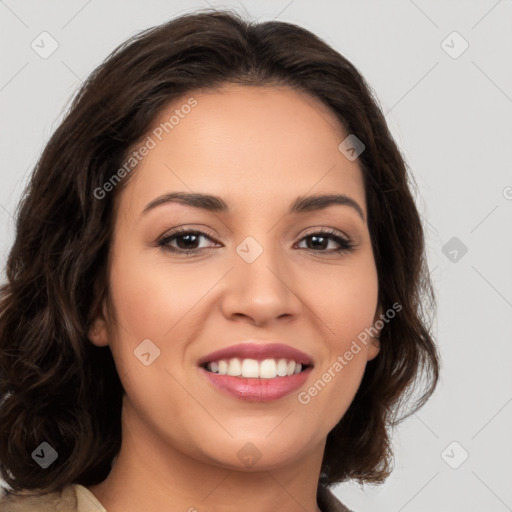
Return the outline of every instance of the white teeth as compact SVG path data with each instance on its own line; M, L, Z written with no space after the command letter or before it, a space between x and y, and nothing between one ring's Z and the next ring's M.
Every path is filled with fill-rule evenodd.
M280 359L267 359L260 361L248 358L242 360L238 358L233 358L228 360L224 360L214 361L207 364L207 370L221 375L238 376L249 378L254 378L271 379L277 377L282 377L289 376L300 373L303 365L292 360Z
M284 359L279 359L276 366L276 372L277 376L286 376L288 371L288 364L286 360Z
M277 367L276 363L274 359L266 359L261 361L259 369L259 377L261 378L268 379L275 378L277 374Z
M222 375L226 375L228 370L228 365L226 361L224 360L222 360L218 362L218 373Z
M259 365L258 361L251 359L244 359L242 363L241 373L242 377L251 378L259 378Z
M234 358L234 359L229 360L227 374L231 376L238 376L242 374L242 369L240 360L238 358Z

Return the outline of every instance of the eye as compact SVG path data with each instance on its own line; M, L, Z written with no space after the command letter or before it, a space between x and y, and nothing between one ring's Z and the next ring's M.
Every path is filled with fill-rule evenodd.
M198 230L188 230L184 228L180 228L172 233L161 238L156 244L165 250L173 253L185 255L198 253L212 250L214 246L206 247L201 247L199 243L201 239L214 240L208 234ZM348 239L339 235L337 231L333 230L318 230L303 237L299 243L306 241L306 245L305 249L319 253L339 253L350 252L356 246ZM335 247L328 250L330 243L334 243Z
M302 238L301 242L309 240L311 241L306 248L312 250L313 252L332 253L337 253L350 252L356 246L349 239L339 235L337 231L324 229L309 234ZM338 248L334 248L330 250L322 250L328 248L329 242L333 242L338 245Z
M196 247L201 238L212 240L210 236L201 231L184 229L183 227L174 232L161 238L158 242L158 246L170 252L186 254L193 254L198 253L206 249L212 249L212 247ZM178 247L171 245L175 241Z

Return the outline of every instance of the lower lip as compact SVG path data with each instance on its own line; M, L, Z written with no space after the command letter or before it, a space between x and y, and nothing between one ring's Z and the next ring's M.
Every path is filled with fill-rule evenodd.
M292 393L300 388L305 382L311 373L312 367L309 367L300 373L284 377L278 377L270 379L237 377L210 372L201 367L199 369L214 386L224 392L239 399L250 401L263 402L268 402L282 398Z

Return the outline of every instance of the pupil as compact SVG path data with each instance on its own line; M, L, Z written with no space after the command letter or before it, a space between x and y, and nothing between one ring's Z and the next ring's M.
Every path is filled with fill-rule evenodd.
M321 240L323 240L324 242L324 243L320 243L320 246L325 249L325 237L321 236L312 236L311 239L312 242L316 240L316 241ZM317 248L318 246L318 244L312 244L315 245Z
M190 238L192 237L197 238L197 235L193 234L186 234L188 235L183 235L177 239L178 241L178 245L184 245L179 243L181 242L179 241L183 241L184 239L188 239L189 244L190 242ZM181 247L179 248L190 249L195 247L192 247L186 243L185 242L184 247ZM197 242L197 240L195 240L191 243L196 242Z

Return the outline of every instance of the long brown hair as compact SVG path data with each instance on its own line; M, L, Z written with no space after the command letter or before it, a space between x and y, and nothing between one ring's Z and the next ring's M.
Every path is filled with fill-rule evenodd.
M434 311L435 299L426 264L423 227L411 193L412 179L369 86L351 63L315 35L293 24L278 22L250 23L230 11L209 10L185 15L143 32L118 47L89 77L76 96L66 116L49 141L34 170L18 209L15 240L7 261L7 282L0 290L0 475L14 491L33 488L47 493L71 483L92 485L105 479L120 448L122 388L109 347L92 346L87 337L89 327L108 291L106 266L113 225L115 201L129 177L100 199L96 191L111 179L138 142L147 134L159 113L175 99L193 90L212 89L228 83L263 86L286 85L308 93L329 107L346 130L364 143L365 149L358 159L364 178L371 240L378 273L379 303L384 312L398 302L402 310L381 329L379 356L368 363L360 388L344 417L328 435L320 479L326 485L354 478L360 482L383 482L392 469L391 428L420 407L431 395L438 381L439 361L428 314ZM48 442L58 453L58 459L43 470L30 455L43 442Z

